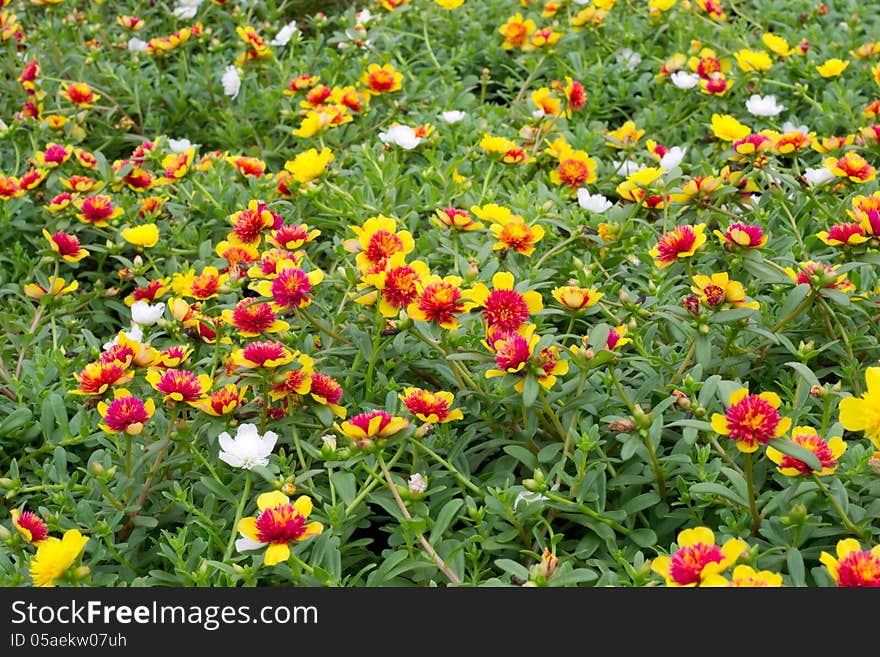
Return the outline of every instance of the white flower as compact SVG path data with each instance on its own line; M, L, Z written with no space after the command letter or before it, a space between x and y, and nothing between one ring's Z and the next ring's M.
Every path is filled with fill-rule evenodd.
M7 124L1 118L0 121L0 136L4 135L8 132L9 128Z
M144 336L143 331L140 325L133 322L130 330L123 333L126 337L133 341L140 343L143 341ZM102 346L105 351L109 349L113 346L118 343L119 337L118 333L112 340L103 344Z
M334 451L337 447L337 440L335 435L331 434L326 434L321 436L322 443L329 449Z
M204 0L178 0L178 3L176 7L173 11L175 17L185 19L189 19L194 17L203 1Z
M285 46L297 31L297 26L296 21L292 21L280 29L274 38L270 42L270 46Z
M754 116L765 116L769 117L776 116L784 110L784 106L778 104L774 95L768 95L763 97L758 94L753 94L746 102L746 108L748 112Z
M600 194L591 195L585 188L582 187L577 190L577 199L580 207L591 212L599 214L603 213L613 205L606 197Z
M152 305L142 300L138 300L132 304L131 308L132 320L139 325L151 325L156 323L164 314L165 304L160 302L156 304Z
M169 149L174 153L181 153L185 152L189 149L198 147L198 144L194 144L187 139L170 139L169 137L168 142Z
M616 54L616 59L617 63L625 66L629 71L634 71L642 61L642 58L640 54L635 52L628 48L624 48Z
M671 74L670 77L671 82L679 89L690 89L696 86L699 82L699 75L682 71L676 71Z
M274 432L268 431L261 437L258 432L257 426L253 424L242 424L238 426L235 438L231 437L227 432L222 432L218 438L221 449L219 456L221 460L234 467L246 469L250 469L257 465L264 466L268 464L268 456L272 453L278 437Z
M459 122L465 118L466 113L462 111L456 110L447 111L441 112L440 117L443 121L449 124L453 124Z
M366 8L356 13L355 18L358 23L366 25L368 23L372 20L378 20L382 17L378 15L372 15L368 8Z
M662 157L659 163L659 166L667 170L671 170L680 164L687 149L675 146L668 149L668 150Z
M545 113L543 109L538 108L532 112L532 118L537 119L541 119L544 115Z
M800 132L806 136L809 136L809 128L805 125L796 126L792 121L786 121L782 126L783 133L796 132Z
M394 144L404 149L408 150L413 148L421 142L421 138L417 137L413 128L403 125L394 125L386 132L379 132L379 139L386 144Z
M146 52L149 45L146 41L133 37L128 41L127 47L129 51L134 52Z
M826 167L814 168L807 167L804 176L804 178L810 185L815 186L828 182L836 177L832 171Z
M234 65L228 65L225 69L221 80L225 95L229 96L234 99L236 98L240 90L241 80L238 68Z
M427 480L419 473L413 473L409 479L408 486L410 493L417 494L423 493L427 488Z
M622 162L614 161L612 163L615 168L616 173L623 176L628 176L644 168L644 166L632 160L626 160Z

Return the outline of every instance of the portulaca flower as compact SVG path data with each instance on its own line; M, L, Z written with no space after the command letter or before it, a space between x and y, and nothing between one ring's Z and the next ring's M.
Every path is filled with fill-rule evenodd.
M149 45L146 41L144 41L135 37L132 37L128 42L127 47L130 52L147 52Z
M168 146L171 152L176 153L181 153L185 152L189 149L198 147L198 144L193 144L189 139L172 139L168 138Z
M634 71L642 61L642 57L639 53L635 52L628 48L624 48L616 54L616 59L617 63L623 65L630 71Z
M408 486L410 493L415 494L423 493L427 488L427 480L419 473L414 473L409 477Z
M582 187L577 190L577 200L580 207L591 212L599 214L604 213L614 204L601 194L590 194L587 189Z
M459 122L465 118L466 114L465 112L457 110L451 110L447 111L441 112L440 117L445 123L452 124Z
M836 177L832 171L826 167L812 168L807 167L803 178L812 186L816 186L828 182Z
M240 91L241 83L241 79L238 68L234 65L228 65L225 69L221 80L225 95L229 96L233 99L235 99Z
M296 21L292 21L280 29L274 38L270 41L270 45L280 47L285 46L297 31L297 26Z
M421 142L421 138L417 137L414 129L408 126L398 124L393 126L386 132L379 132L379 138L383 143L396 145L406 150L409 150L415 147Z
M689 73L685 71L675 71L670 76L671 81L678 89L690 89L696 86L699 82L699 75L693 73Z
M683 159L686 149L678 146L675 146L668 149L668 150L662 157L658 165L668 171L679 165Z
M268 464L268 456L272 453L278 437L274 432L268 431L262 436L260 436L256 425L246 423L238 425L236 435L233 439L227 432L222 432L218 437L221 450L218 458L231 466L249 470L255 466L264 466Z
M809 130L808 126L804 125L797 126L792 121L786 121L782 126L783 133L793 132L798 131L807 136L809 135Z
M762 116L769 117L776 116L784 110L784 106L779 105L774 95L761 96L758 94L753 94L746 102L746 108L748 112L754 116Z
M143 330L139 324L132 322L131 329L123 332L125 336L135 342L142 343L144 336ZM117 334L112 340L103 344L102 347L105 351L109 349L114 345L118 343L119 335Z
M203 1L204 0L178 0L178 4L173 11L175 17L183 19L190 19L194 17Z
M644 168L644 166L632 160L625 160L621 162L615 161L611 162L615 168L616 173L622 176L628 176Z
M165 304L162 302L152 305L143 300L138 300L133 303L131 307L132 321L141 326L147 326L155 324L164 314Z

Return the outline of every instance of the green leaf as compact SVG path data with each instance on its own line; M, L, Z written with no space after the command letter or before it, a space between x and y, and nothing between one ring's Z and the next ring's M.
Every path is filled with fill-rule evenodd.
M441 538L443 534L452 524L458 511L464 503L462 499L457 498L447 501L438 514L431 531L429 540L434 543Z
M811 386L819 386L820 384L818 379L809 367L801 363L793 361L785 362L786 366L790 367L799 373L804 380Z
M709 317L709 324L724 324L736 321L749 317L757 311L752 308L734 308L732 309L720 311Z
M531 407L537 398L540 384L534 374L530 373L525 377L522 395L522 402L525 407Z
M32 411L28 408L21 407L11 412L0 424L0 435L10 435L32 419L33 415Z
M807 283L803 283L798 285L787 295L786 299L781 308L777 317L777 322L781 321L788 317L804 300L811 291L813 287Z
M533 470L537 467L538 463L536 456L528 449L519 445L506 445L503 449L506 453L522 463L531 470Z
M786 563L788 572L793 586L802 587L806 586L804 561L800 551L796 548L792 547L787 550L786 557Z
M500 568L509 574L518 578L521 580L525 581L529 580L530 576L529 570L524 566L512 560L503 558L501 559L496 559L495 564Z
M647 548L657 545L657 535L653 530L646 528L640 528L632 531L626 536L640 547Z
M748 502L742 498L729 488L717 483L705 482L691 485L689 489L690 495L701 495L705 494L723 497L741 506L748 507Z
M782 453L803 462L812 469L818 472L822 470L822 465L818 458L814 452L785 438L776 438L768 441L768 447L772 447Z
M350 505L356 497L357 491L356 477L353 473L340 471L336 471L331 474L330 479L337 493L346 505Z

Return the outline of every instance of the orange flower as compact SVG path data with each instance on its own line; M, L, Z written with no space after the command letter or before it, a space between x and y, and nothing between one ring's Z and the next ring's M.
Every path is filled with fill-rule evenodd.
M414 242L412 234L405 230L398 232L396 219L379 214L366 220L362 226L348 226L356 235L355 239L346 240L343 245L348 252L356 252L356 263L361 273L368 274L384 269L389 258L397 253L408 254L414 249Z
M391 64L379 65L374 63L369 65L361 80L371 93L375 95L397 91L402 88L402 81L403 75L394 68Z
M569 310L578 311L594 306L601 298L604 294L591 288L583 288L573 285L568 285L555 288L550 292L556 301Z
M122 364L117 361L109 362L99 362L88 363L83 370L73 375L78 384L78 389L69 391L69 394L101 396L110 386L126 384L133 379L133 373Z
M229 383L222 388L211 393L192 405L199 410L213 416L223 416L229 414L244 403L244 396L248 386L238 387L234 383Z
M101 96L95 93L88 84L81 82L77 82L71 83L63 82L61 88L60 95L79 107L84 108L90 108Z
M869 182L875 178L877 172L876 168L869 164L865 158L853 151L849 151L839 158L827 158L822 164L839 178L844 178L852 182L861 183Z
M493 250L508 249L529 257L535 250L535 244L543 238L545 231L540 225L532 226L527 225L520 217L501 223L494 223L489 227L498 241L493 246Z
M528 47L529 37L538 29L533 19L525 19L519 12L508 18L506 22L500 27L498 31L504 38L502 45L503 49L507 50L511 50L515 48L524 48Z

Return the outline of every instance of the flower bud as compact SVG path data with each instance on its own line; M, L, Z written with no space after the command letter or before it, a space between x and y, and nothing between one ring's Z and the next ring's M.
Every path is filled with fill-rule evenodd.
M635 422L631 419L618 419L611 422L608 427L610 431L618 433L631 433L637 429Z
M810 389L810 395L815 398L823 398L827 396L827 389L823 386L817 385L813 385Z
M642 429L646 429L650 427L653 422L653 417L651 413L643 410L639 404L635 404L633 414L633 418L635 421L637 426Z
M12 535L10 531L4 526L0 524L0 542L5 542L9 540Z
M690 410L692 406L692 402L686 393L679 390L673 390L671 394L676 398L675 404L680 408L686 410Z
M432 432L434 427L433 423L424 423L416 429L413 435L415 438L419 439Z
M75 581L79 581L83 580L89 576L91 571L87 565L78 567L71 573L72 577Z
M786 525L801 525L805 523L810 516L805 505L800 503L794 505L788 515L780 517L781 522Z

